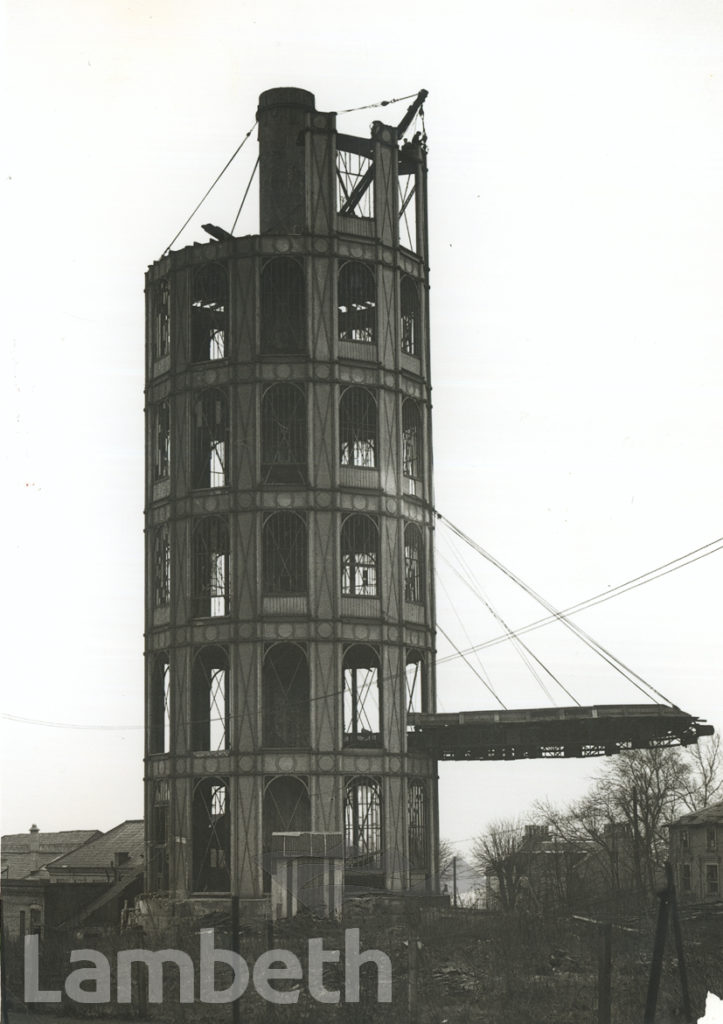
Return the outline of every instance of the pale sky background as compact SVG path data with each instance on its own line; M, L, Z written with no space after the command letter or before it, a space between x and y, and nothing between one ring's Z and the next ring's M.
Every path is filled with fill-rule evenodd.
M260 91L289 84L314 91L319 110L341 110L427 89L436 504L440 511L560 608L582 600L723 536L723 334L723 8L718 2L663 0L392 5L373 0L362 5L160 0L5 0L5 151L2 180L6 202L2 475L5 485L3 712L56 725L3 721L3 832L109 827L142 813L143 615L143 273L167 245L252 124ZM580 614L575 620L675 703L723 728L722 551L662 579ZM440 766L441 830L460 850L493 818L525 810L538 797L566 800L583 792L598 760ZM499 634L499 626L457 580L448 562L463 557L492 605L515 627L541 616L476 555L450 548L447 529L439 528L439 623L461 647ZM582 703L640 700L639 694L557 631L530 634L530 644ZM255 132L214 197L175 246L208 240L200 225L208 221L230 228L256 156ZM548 701L506 644L482 652L484 669L508 706L542 706ZM440 710L494 707L480 681L457 660L439 665ZM374 118L397 123L405 104L339 117L340 130L363 133ZM256 233L258 217L250 197L236 233ZM440 636L439 657L451 651Z

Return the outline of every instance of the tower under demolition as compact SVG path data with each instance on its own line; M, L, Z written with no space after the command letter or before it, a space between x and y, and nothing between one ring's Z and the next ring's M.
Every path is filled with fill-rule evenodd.
M284 87L262 93L259 104L260 234L239 238L209 227L219 240L168 253L147 272L146 659L146 751L147 889L181 898L200 893L261 897L270 887L272 833L341 833L346 882L397 891L433 887L438 829L435 755L407 747L408 714L435 711L432 498L425 140L401 141L423 94L398 128L375 122L369 139L337 133L335 114L317 112L312 93Z
M205 229L217 240L166 254L147 272L146 655L146 776L147 890L180 899L202 894L262 900L272 890L283 899L313 877L328 876L331 903L338 909L340 864L347 884L393 891L435 890L438 836L437 761L599 756L627 749L693 742L713 729L667 703L436 714L434 660L433 530L425 138L402 141L426 94L422 91L397 127L374 122L369 139L337 133L334 114L318 112L310 92L281 88L262 93L259 105L260 234L239 238L209 224Z

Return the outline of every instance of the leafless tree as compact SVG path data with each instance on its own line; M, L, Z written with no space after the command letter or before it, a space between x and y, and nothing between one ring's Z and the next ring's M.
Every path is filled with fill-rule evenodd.
M687 810L696 811L723 798L723 757L719 733L711 737L703 738L686 750L685 757L690 766L690 772L685 790L681 794L681 800Z
M526 859L523 845L524 829L522 823L516 819L501 819L491 823L487 831L474 839L472 847L472 863L483 873L496 879L498 884L498 895L501 907L509 911L513 910L517 904L526 874Z

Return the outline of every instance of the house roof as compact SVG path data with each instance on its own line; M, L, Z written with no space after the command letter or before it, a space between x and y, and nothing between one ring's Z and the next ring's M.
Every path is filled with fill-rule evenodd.
M64 869L104 869L113 865L115 853L128 853L128 859L124 864L137 865L143 861L144 845L144 825L142 819L124 821L104 834L72 850L57 857L46 865L51 874Z
M723 801L710 805L698 811L686 814L671 823L671 827L683 826L687 827L702 824L723 824Z
M6 877L18 879L23 878L60 855L80 847L87 842L103 835L99 830L70 830L50 833L36 833L38 853L31 852L31 833L9 834L0 839L2 846L2 870Z

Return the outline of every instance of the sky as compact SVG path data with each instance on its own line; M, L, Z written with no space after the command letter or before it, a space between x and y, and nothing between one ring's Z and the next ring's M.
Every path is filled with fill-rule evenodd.
M427 90L435 493L437 509L559 609L580 602L723 536L723 288L723 8L712 0L606 0L391 6L375 0L353 10L331 3L134 0L4 0L4 25L5 373L2 380L4 520L3 832L109 827L142 813L143 615L143 273L163 252L253 123L259 92L282 84L309 89L319 109L340 111ZM722 552L715 552L663 578L576 615L576 621L675 704L723 728L721 597ZM461 850L496 817L525 813L536 799L569 800L583 792L599 760L440 766L441 832ZM458 577L469 570L487 602L513 627L538 619L541 610L439 523L438 622L460 648L499 635L500 625ZM581 703L638 702L640 694L557 628L529 634L529 643ZM201 222L231 227L256 156L254 135L174 247L207 240ZM509 707L541 706L550 702L508 644L485 649L474 664ZM457 657L438 666L439 708L448 711L496 706L478 677ZM339 116L340 131L365 133L374 118L397 123L407 103ZM235 233L258 230L252 190ZM440 635L439 659L453 651ZM570 703L553 685L552 702Z

